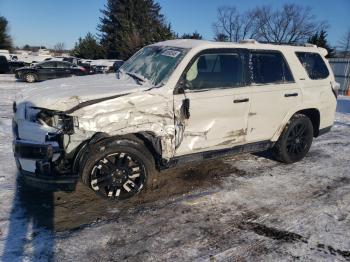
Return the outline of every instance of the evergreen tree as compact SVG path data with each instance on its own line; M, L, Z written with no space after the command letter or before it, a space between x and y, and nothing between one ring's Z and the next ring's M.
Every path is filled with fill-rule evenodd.
M12 40L8 33L8 22L6 18L2 16L0 16L0 49L5 49L9 50L12 49Z
M308 39L308 43L310 43L318 46L319 47L325 48L328 52L328 53L327 57L331 57L335 54L334 53L335 50L329 46L329 45L326 38L327 38L327 34L325 30L321 30L320 32L317 32L312 36Z
M98 42L94 36L89 32L86 35L83 39L79 38L77 43L76 43L74 48L71 52L71 55L75 56L79 58L90 59L99 59L104 58L104 51L102 47Z
M101 10L102 14L98 28L101 33L101 43L105 50L107 58L127 59L140 48L151 43L173 38L170 24L166 24L165 18L161 11L160 5L152 0L108 0L104 10Z
M184 39L195 39L202 40L203 38L201 34L196 31L191 34L187 34L187 33L184 34L179 38Z
M223 42L227 42L229 40L228 36L222 33L217 33L215 37L214 36L214 41Z

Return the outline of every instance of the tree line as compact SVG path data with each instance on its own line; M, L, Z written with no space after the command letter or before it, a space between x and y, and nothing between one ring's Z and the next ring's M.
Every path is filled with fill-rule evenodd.
M181 38L192 39L203 39L202 35L197 31L180 35L173 31L171 24L167 22L165 17L161 12L161 6L154 0L108 0L101 12L100 21L97 26L98 34L87 33L84 37L79 38L71 52L71 54L77 57L89 59L107 58L112 59L126 59L145 45L165 40ZM214 41L224 41L237 42L243 39L255 39L262 42L276 43L297 44L308 42L327 49L330 55L334 55L334 49L327 41L327 31L329 27L327 21L319 21L312 13L311 8L293 4L286 4L279 8L273 8L269 6L259 6L241 13L236 6L222 6L217 9L217 18L213 25ZM0 49L9 49L13 47L12 40L8 32L8 21L0 15ZM347 55L350 51L350 28L339 42L339 49ZM57 53L64 52L64 43L57 43L54 48Z

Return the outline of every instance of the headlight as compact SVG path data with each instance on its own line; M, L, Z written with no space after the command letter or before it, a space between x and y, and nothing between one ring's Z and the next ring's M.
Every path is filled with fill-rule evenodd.
M78 122L76 118L72 116L64 114L64 113L56 111L44 109L40 109L42 110L37 114L37 119L38 121L47 125L58 129L62 131L63 133L68 134L73 134L74 132L74 127L76 126L77 127L78 126Z

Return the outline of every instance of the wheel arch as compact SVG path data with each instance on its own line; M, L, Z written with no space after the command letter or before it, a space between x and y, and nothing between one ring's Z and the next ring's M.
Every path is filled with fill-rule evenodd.
M298 114L302 114L306 116L311 120L313 127L314 137L318 137L319 133L320 121L320 113L318 109L314 108L307 108L309 109L305 109L298 111L294 114L292 115Z
M307 108L300 108L296 109L286 116L283 122L277 130L271 140L273 141L277 141L285 128L289 121L294 115L299 114L303 114L307 116L311 121L313 126L314 132L314 137L318 137L319 133L320 123L320 112L317 108L313 107L309 107Z
M72 169L73 173L78 174L80 173L80 168L84 165L90 150L94 150L98 144L107 140L114 141L118 139L125 139L132 140L136 142L141 143L144 145L154 158L156 164L156 168L159 169L161 164L162 158L162 153L161 138L156 136L154 133L145 131L143 132L134 133L119 135L114 135L110 136L110 135L101 132L94 135L89 139L82 142L77 148L74 153Z

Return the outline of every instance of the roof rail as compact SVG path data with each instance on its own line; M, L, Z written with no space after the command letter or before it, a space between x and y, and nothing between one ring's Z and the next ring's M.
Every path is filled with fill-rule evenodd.
M253 44L258 44L259 42L257 40L253 39L243 39L238 42L242 44L248 43Z
M317 45L316 45L309 43L305 43L304 46L307 47L312 47L317 48Z
M313 48L317 47L316 45L309 43L296 43L280 42L274 42L262 41L260 43L266 44L279 45L283 45L298 46L311 47L315 47Z

